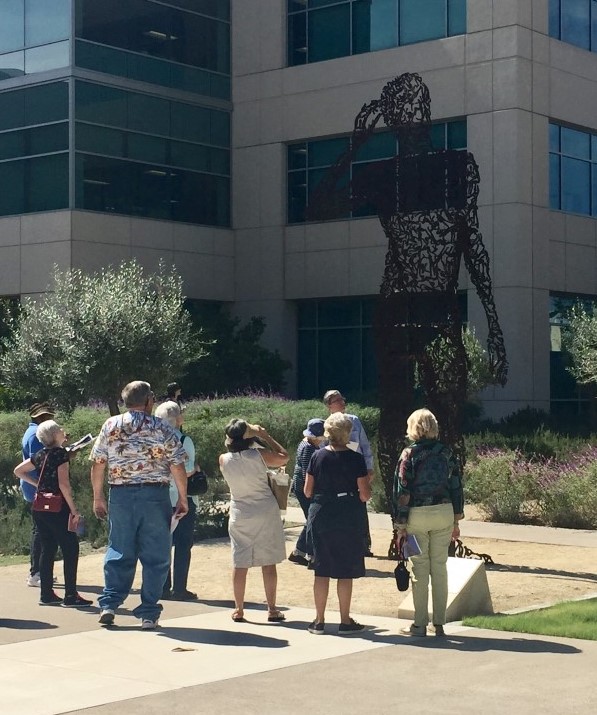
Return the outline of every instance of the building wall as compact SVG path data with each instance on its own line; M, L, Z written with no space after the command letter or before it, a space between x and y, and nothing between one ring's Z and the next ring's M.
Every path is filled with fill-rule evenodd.
M160 260L175 265L183 278L185 295L193 299L232 301L234 296L234 243L232 230L90 212L67 210L0 218L0 287L3 295L35 294L43 292L49 286L54 264L63 269L80 268L86 271L95 271L110 264L118 264L123 260L135 258L149 270L155 270Z
M288 302L305 298L377 294L387 242L376 218L287 226L285 215L285 143L349 133L359 108L378 95L385 82L406 71L420 73L430 89L433 120L467 117L468 147L479 163L481 178L479 205L480 228L490 259L495 300L506 342L510 369L507 387L487 389L483 397L487 414L498 417L528 404L541 408L549 408L549 290L597 293L595 219L549 210L548 130L549 118L593 128L597 120L597 56L548 37L548 0L468 0L467 35L294 67L285 67L285 1L263 0L257 4L232 0L233 76L234 226L237 238L236 261L239 274L251 266L235 286L239 312L250 314L258 308L268 319L268 340L295 359L294 325L286 321ZM469 318L479 338L485 339L487 323L469 277L462 270L461 287L469 288Z

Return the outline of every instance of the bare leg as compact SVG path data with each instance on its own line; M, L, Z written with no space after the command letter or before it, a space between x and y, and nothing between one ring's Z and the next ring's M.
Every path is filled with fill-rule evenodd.
M248 568L239 568L235 567L233 570L233 589L235 605L236 610L239 616L243 616L244 600Z
M352 595L353 579L338 579L337 584L337 592L340 611L341 623L346 624L351 624L350 611L351 599Z
M272 612L276 611L277 576L276 564L272 565L262 566L262 574L266 599L269 611Z
M325 623L325 612L329 590L329 577L322 577L314 576L314 597L316 612L316 623Z

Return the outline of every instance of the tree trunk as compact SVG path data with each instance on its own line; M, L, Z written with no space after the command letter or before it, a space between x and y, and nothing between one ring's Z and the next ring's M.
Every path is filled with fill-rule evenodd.
M118 406L118 402L116 398L108 398L108 406L111 417L112 416L120 414L120 411Z

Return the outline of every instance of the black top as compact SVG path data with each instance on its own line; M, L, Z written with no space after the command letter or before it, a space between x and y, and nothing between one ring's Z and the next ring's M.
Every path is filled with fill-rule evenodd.
M62 464L69 461L69 456L67 451L61 447L54 447L52 448L44 448L33 455L31 460L38 471L40 478L38 485L38 490L42 492L50 492L54 494L61 494L58 479L58 467Z
M307 471L314 479L314 494L335 495L339 493L358 491L357 479L367 476L367 467L363 455L351 450L333 451L325 447L316 451L311 458Z

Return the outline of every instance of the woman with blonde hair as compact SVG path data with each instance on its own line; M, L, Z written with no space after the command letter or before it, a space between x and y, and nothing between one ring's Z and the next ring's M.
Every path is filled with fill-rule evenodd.
M267 469L284 466L288 461L288 452L262 426L248 424L245 420L236 418L231 420L225 428L227 452L219 457L220 470L229 487L231 495L229 529L232 549L233 569L233 587L235 606L232 616L234 622L244 622L244 601L248 568L256 566L261 567L268 612L268 622L283 622L286 616L276 607L277 583L277 573L276 564L286 559L285 540L279 507L269 486Z
M313 554L309 567L314 570L314 597L316 613L315 619L308 627L309 632L318 635L324 633L326 609L330 578L337 579L337 590L341 621L337 632L342 635L361 632L365 627L352 619L350 613L353 579L365 576L364 554L366 530L365 514L362 504L370 499L371 491L367 467L363 455L348 448L352 426L350 418L338 411L328 417L324 424L324 435L329 444L314 453L307 469L304 490L305 496L311 499L308 518L308 531L313 549Z
M407 437L411 442L401 454L394 478L394 526L400 540L409 533L415 536L422 552L418 555L411 557L413 574L412 586L415 615L413 624L401 632L407 636L426 636L429 621L428 608L428 587L431 578L434 632L436 636L444 636L448 590L447 568L448 548L451 540L460 537L459 520L463 518L464 499L459 465L448 448L438 440L439 427L435 417L428 409L419 409L411 414L407 421Z

